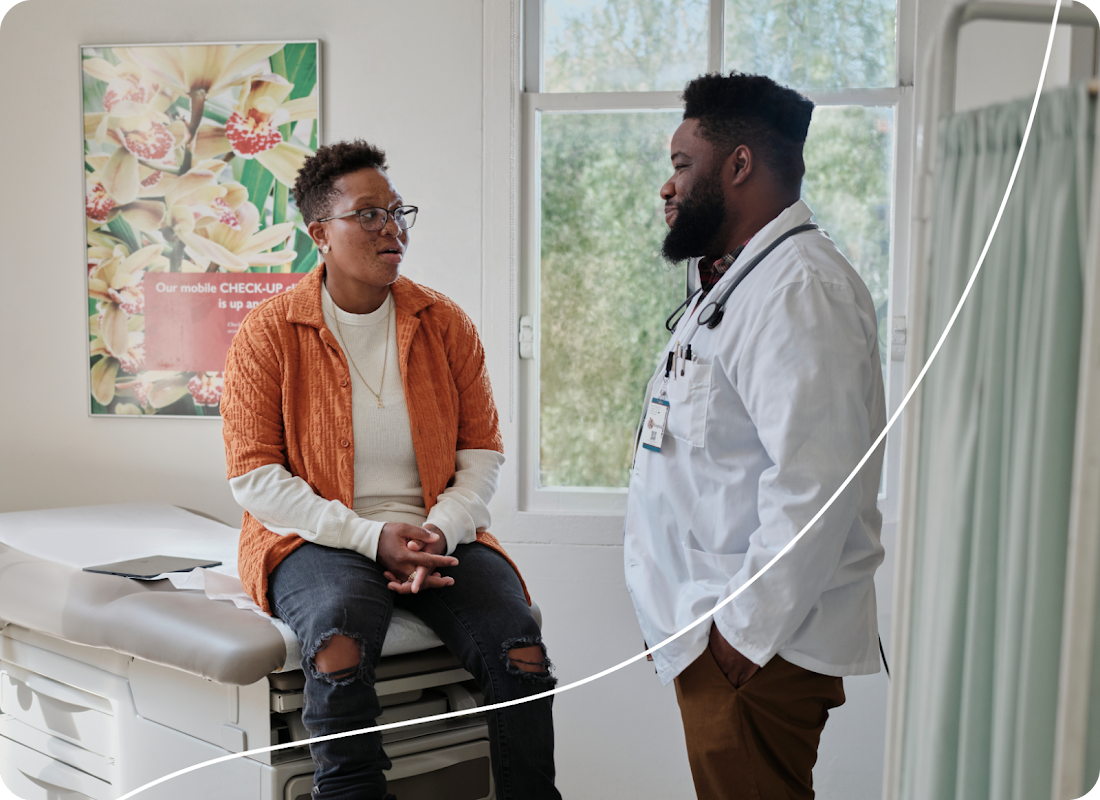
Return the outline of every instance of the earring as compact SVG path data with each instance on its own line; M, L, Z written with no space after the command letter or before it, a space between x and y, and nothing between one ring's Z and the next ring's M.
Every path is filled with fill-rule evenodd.
M324 255L328 253L330 249L329 245L325 244L321 249L321 251Z

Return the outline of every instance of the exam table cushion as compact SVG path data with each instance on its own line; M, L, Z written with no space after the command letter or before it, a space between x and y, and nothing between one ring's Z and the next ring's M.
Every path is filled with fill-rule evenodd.
M148 661L171 666L223 684L249 685L282 668L286 659L286 644L277 629L265 618L227 602L211 600L199 592L175 591L167 581L138 581L116 576L84 572L80 568L43 560L0 543L0 626L8 622L79 644L110 649Z

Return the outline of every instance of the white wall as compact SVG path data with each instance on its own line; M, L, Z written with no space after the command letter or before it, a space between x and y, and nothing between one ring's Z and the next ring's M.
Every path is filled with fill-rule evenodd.
M959 39L955 106L957 110L966 110L1034 95L1044 56L1050 26L1016 23L977 21L962 27ZM931 43L938 34L947 11L956 4L958 0L922 0L918 7L918 35L920 43L918 78L922 77L926 45ZM1071 28L1061 24L1056 34L1044 87L1049 88L1065 85L1071 77ZM1053 0L1008 0L1050 5L1053 11Z
M406 200L422 207L405 273L453 296L477 320L485 340L510 461L494 506L495 532L509 545L545 615L546 640L563 682L586 676L637 653L642 642L623 581L618 517L538 515L517 511L519 426L510 417L509 217L510 5L502 0L315 0L305 3L288 0L193 0L185 4L153 0L31 0L14 8L0 26L0 105L4 110L0 171L0 221L5 247L0 268L6 301L1 332L6 343L0 411L0 511L150 499L196 508L230 521L240 517L225 483L220 424L212 420L90 419L87 413L79 45L318 38L322 40L323 140L363 136L387 149L393 178ZM556 706L559 783L566 798L682 798L693 794L674 699L645 663L559 697ZM881 675L847 681L848 703L834 714L825 732L816 779L820 797L870 800L880 794L887 679ZM879 574L880 622L888 640L893 570L889 559ZM922 27L940 7L932 0L921 7ZM1010 96L1030 92L1026 80ZM978 96L995 97L988 86Z

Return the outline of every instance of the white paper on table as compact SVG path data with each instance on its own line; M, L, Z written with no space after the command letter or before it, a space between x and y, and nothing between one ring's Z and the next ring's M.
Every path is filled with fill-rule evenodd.
M236 574L238 529L164 503L133 503L15 512L0 514L0 542L22 552L47 560L80 568L157 555L177 556L221 561L223 565L212 569L227 574Z

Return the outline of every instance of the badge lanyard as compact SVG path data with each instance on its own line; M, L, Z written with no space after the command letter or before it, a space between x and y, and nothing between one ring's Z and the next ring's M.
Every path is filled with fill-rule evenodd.
M651 399L641 432L641 443L644 448L654 452L660 452L664 434L666 429L670 405L667 399L667 389L670 378L675 380L677 368L683 375L687 361L692 361L691 340L702 325L712 329L716 328L722 320L726 303L736 288L755 267L780 244L792 235L819 228L815 223L807 223L784 232L742 269L717 298L703 307L683 339L677 342L667 355L665 375L658 396ZM682 308L686 310L700 289L688 297L673 315ZM698 308L698 304L689 314L689 326ZM672 320L671 315L665 326Z

